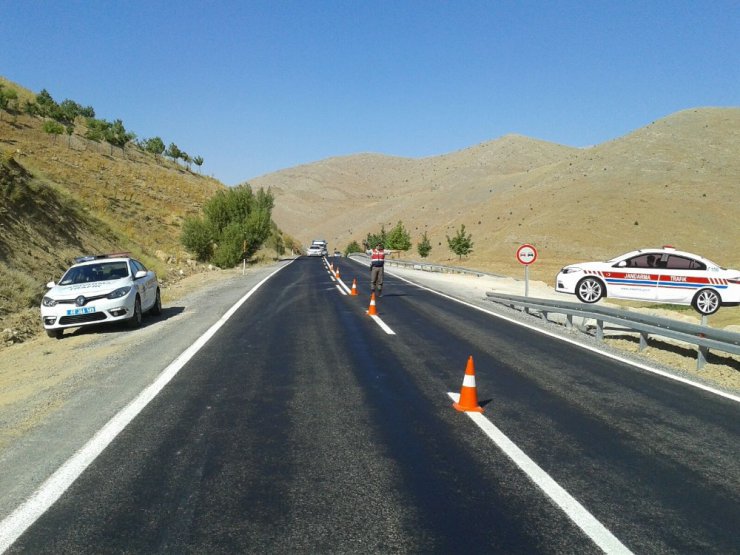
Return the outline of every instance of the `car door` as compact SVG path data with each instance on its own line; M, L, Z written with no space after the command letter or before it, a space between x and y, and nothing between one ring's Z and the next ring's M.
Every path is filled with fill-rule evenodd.
M134 283L138 290L140 295L143 310L146 311L152 306L156 292L156 288L152 287L153 281L153 273L147 271L143 264L136 260L132 260L131 263L134 277L138 271L143 271L147 272L146 277L135 279Z
M655 265L660 253L642 253L617 263L608 279L608 297L652 301L656 299L658 278Z
M666 256L666 260L661 260L659 271L659 282L657 294L657 299L666 302L674 302L684 304L690 303L696 292L703 287L709 284L706 265L702 262L686 256L670 254Z

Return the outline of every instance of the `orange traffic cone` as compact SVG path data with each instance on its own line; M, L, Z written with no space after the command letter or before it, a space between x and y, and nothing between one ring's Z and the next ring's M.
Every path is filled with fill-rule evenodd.
M367 314L372 316L377 315L375 296L375 292L371 293L371 298L369 308L367 312Z
M479 406L477 398L477 392L475 380L475 374L473 358L471 354L468 360L463 382L460 392L459 402L453 404L454 408L459 411L466 411L483 412L483 408Z
M340 279L340 273L339 266L337 266L336 270L335 275L337 279Z
M354 277L350 295L355 296L359 295L358 294L356 280Z

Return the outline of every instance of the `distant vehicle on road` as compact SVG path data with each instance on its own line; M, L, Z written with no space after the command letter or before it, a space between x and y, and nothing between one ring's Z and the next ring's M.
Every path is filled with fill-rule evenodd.
M307 256L311 257L313 256L317 256L321 257L326 255L326 249L318 245L311 245L307 250Z
M125 253L107 255L97 255L78 258L57 283L52 281L47 284L48 291L41 301L41 317L47 336L59 339L63 336L63 329L124 320L131 327L139 327L142 322L142 314L148 312L155 315L161 314L161 296L156 274Z
M696 311L704 315L714 314L721 306L735 306L740 304L740 270L725 269L702 256L666 247L632 251L604 262L587 262L566 266L556 275L556 292L574 294L583 303L594 303L604 297L687 305L693 306Z

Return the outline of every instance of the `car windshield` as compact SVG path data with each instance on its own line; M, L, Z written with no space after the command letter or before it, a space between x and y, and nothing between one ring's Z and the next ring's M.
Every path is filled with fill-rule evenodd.
M129 275L128 266L125 261L118 261L114 262L106 262L81 266L76 266L69 269L65 274L60 281L59 285L67 285L115 280L127 277Z

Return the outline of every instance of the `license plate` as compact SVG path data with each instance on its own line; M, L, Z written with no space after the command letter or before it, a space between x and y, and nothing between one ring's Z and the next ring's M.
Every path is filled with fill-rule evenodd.
M66 313L69 316L84 314L92 313L96 312L94 307L82 307L84 308L79 308L67 310Z

